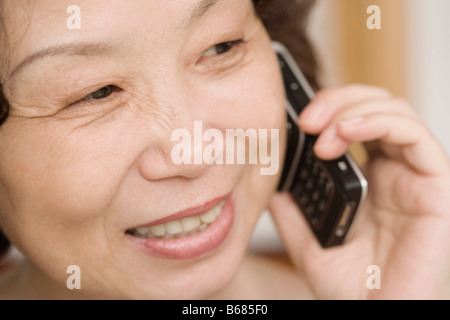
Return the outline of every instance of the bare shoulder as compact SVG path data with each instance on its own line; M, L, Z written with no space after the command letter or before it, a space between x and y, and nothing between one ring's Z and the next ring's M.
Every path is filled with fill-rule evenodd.
M230 286L227 290L227 296L233 299L284 299L288 300L295 299L313 299L313 296L304 277L292 267L287 256L280 254L265 254L249 253L244 260L243 265Z

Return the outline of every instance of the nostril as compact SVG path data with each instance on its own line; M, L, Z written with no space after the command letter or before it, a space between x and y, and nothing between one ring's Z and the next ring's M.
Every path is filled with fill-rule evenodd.
M197 178L207 172L209 166L205 163L199 164L195 164L191 161L186 163L177 163L173 160L171 155L172 153L171 148L154 148L149 148L140 154L137 163L138 171L141 176L150 181L156 181L180 177L190 179Z

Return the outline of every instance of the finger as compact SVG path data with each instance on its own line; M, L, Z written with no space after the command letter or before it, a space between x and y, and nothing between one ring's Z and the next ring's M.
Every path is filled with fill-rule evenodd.
M347 106L356 104L363 101L377 99L387 98L391 97L390 93L386 90L382 88L360 85L351 85L343 88L331 89L326 89L319 92L311 102L303 111L300 116L298 122L300 126L305 132L313 134L317 133L323 130L338 111Z
M366 114L377 113L387 113L401 115L416 120L420 119L407 100L403 98L396 98L384 98L367 100L363 101L344 107L336 112L334 116L330 121L329 124L336 123L343 119L348 118L354 117Z
M340 157L347 151L350 146L351 142L344 137L338 135L337 128L336 124L326 129L319 137L314 146L315 155L319 158L323 160L332 160Z
M418 172L427 174L436 175L448 172L450 166L448 158L444 149L424 124L416 120L399 115L393 114L374 113L342 120L338 123L336 131L339 140L350 142L362 142L378 140L381 143L399 147L407 163Z
M417 115L406 100L402 98L382 98L380 99L365 100L338 110L328 124L328 127L325 127L318 140L315 147L317 156L325 160L330 160L338 157L345 153L349 147L351 140L345 139L337 134L337 123L341 120L373 113L387 113L401 115L415 120L419 119Z
M305 262L303 259L304 256L310 256L314 252L318 253L323 250L316 239L296 204L288 193L278 193L271 197L270 206L270 211L272 215L286 249L289 255L297 267L304 268Z

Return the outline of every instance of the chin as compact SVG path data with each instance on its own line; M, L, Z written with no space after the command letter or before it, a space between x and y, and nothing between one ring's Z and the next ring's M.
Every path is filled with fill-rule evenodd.
M115 281L86 281L87 292L89 283L107 283L102 290L98 288L90 288L98 296L109 298L144 299L205 299L219 293L228 286L238 272L247 251L248 245L256 223L262 211L266 208L271 195L275 190L278 176L265 177L259 176L259 168L255 166L243 174L231 190L214 196L198 205L174 213L164 218L127 229L115 245L109 245L117 249L106 260L111 268L105 268L104 277Z
M240 192L238 187L234 192L208 205L203 209L212 210L222 210L214 221L202 231L194 234L178 238L150 238L134 237L127 235L125 240L127 244L129 252L134 252L136 264L134 266L126 263L124 270L136 270L131 276L137 288L132 294L132 299L203 299L208 298L226 288L238 271L245 256L250 238L258 217L265 207L264 201L255 204L248 196L247 192ZM141 270L137 272L137 265L141 265ZM220 207L214 206L217 201ZM136 278L138 274L142 275Z

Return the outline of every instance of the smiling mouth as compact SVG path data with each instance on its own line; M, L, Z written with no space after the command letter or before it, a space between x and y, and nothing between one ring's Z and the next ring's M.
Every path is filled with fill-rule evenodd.
M191 216L150 226L134 228L127 231L127 233L135 237L143 239L168 239L181 238L194 235L205 230L218 219L222 212L223 206L225 205L225 201L221 202L205 213L199 215Z
M147 254L161 258L176 259L190 259L198 257L218 249L227 238L233 225L234 209L234 203L232 193L219 197L204 204L196 207L186 209L159 220L127 230L126 237L132 244L136 245Z

